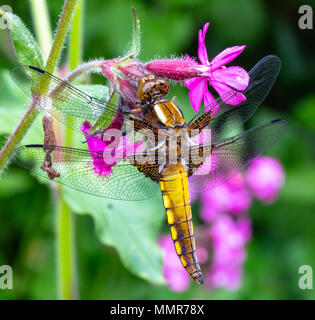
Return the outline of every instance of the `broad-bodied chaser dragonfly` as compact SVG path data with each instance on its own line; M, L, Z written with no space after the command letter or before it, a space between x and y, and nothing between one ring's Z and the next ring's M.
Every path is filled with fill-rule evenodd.
M97 196L123 200L139 200L151 197L160 189L172 238L174 242L176 252L183 266L197 283L203 283L203 276L196 255L196 248L193 229L189 192L201 192L223 183L245 168L250 162L283 136L289 126L284 119L275 119L235 135L235 131L239 129L253 114L266 97L274 83L280 69L280 60L274 56L266 56L249 73L251 79L248 87L243 93L247 99L238 105L229 104L234 97L233 91L218 99L202 113L198 114L187 124L181 110L173 102L164 98L169 90L169 84L165 79L147 75L139 80L139 104L132 110L128 110L116 104L94 98L71 85L44 71L32 66L21 66L13 71L13 76L19 85L36 100L40 107L68 126L78 131L86 120L93 125L93 134L101 136L103 131L114 119L123 123L132 123L134 131L148 130L149 134L144 138L155 142L155 146L134 155L126 153L115 165L109 177L103 177L93 171L93 163L105 161L107 156L104 152L58 146L38 145L27 145L19 147L12 152L11 157L13 162L41 176L47 177L47 172L41 168L48 150L53 168L58 174L54 176L54 180L77 190ZM196 140L196 131L200 133L210 128L211 139L202 143ZM44 95L40 95L38 87L42 78L49 80L49 88ZM187 152L185 159L181 157L184 147ZM123 134L127 135L128 130L122 125ZM160 136L164 137L164 141L160 141ZM220 112L214 114L218 107ZM21 80L22 73L26 76ZM164 156L162 161L158 158Z

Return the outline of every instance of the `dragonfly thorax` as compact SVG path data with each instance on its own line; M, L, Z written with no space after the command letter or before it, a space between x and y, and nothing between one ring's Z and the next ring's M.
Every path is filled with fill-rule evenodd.
M169 91L169 84L167 80L163 78L157 77L154 75L150 75L140 78L139 83L138 94L141 101L142 109L143 114L149 119L162 124L167 127L175 127L182 126L186 123L184 119L181 111L173 102L168 100L164 98Z
M185 120L182 115L181 111L177 108L173 102L165 100L161 101L161 102L154 104L149 107L151 110L151 114L152 120L154 120L160 123L161 123L167 127L180 127L186 124Z

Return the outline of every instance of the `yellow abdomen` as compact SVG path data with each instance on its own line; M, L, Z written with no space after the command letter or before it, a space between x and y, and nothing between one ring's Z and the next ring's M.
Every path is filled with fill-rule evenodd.
M192 214L190 205L188 183L187 173L184 166L180 164L168 164L162 169L160 176L160 186L162 193L163 201L171 234L175 247L176 252L183 266L195 281L199 284L203 283L203 277L196 255L196 250L195 241L193 233Z

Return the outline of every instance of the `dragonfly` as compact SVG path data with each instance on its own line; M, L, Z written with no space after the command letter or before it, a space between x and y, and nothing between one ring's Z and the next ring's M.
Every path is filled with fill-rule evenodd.
M231 105L236 94L232 89L209 106L195 116L187 123L180 108L171 100L165 99L170 89L167 80L153 75L146 75L139 80L139 102L133 110L128 110L117 104L95 98L53 75L45 71L32 66L20 66L13 71L13 77L24 91L36 98L38 106L71 128L81 132L80 127L86 120L93 123L94 134L102 134L102 128L100 123L108 125L115 117L123 123L132 122L135 131L148 130L149 133L144 140L153 138L155 145L133 155L126 153L112 168L112 172L107 179L95 173L91 164L107 160L104 152L53 145L37 144L20 146L11 152L11 161L47 179L47 171L43 170L43 164L47 159L47 150L49 150L49 159L53 168L58 174L52 177L54 181L95 196L123 200L143 200L153 196L160 189L172 240L181 264L196 283L201 284L205 281L197 258L190 201L190 192L197 193L213 188L227 181L248 166L253 160L281 138L288 131L288 122L283 119L274 119L247 130L236 133L253 114L271 90L280 70L280 59L275 56L267 56L258 62L249 72L250 81L246 90L241 92L247 97L240 105ZM49 88L42 96L38 88L43 77L49 80ZM206 130L210 130L211 139L200 142L200 135ZM22 73L27 74L25 79L20 81ZM183 159L184 148L186 155Z

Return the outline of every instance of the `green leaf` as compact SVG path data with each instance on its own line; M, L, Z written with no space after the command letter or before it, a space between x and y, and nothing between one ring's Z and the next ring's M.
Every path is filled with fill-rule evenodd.
M24 109L24 105L27 101L27 97L20 90L16 89L16 85L11 79L8 71L4 71L0 73L0 85L2 93L0 97L0 134L6 135L12 132L17 124L19 120L23 115ZM13 91L16 90L16 93Z
M70 189L65 187L63 191L65 200L70 207L75 213L82 214L91 214L94 219L97 236L101 242L116 249L124 265L133 273L146 280L159 285L164 284L164 278L162 274L162 253L157 244L157 236L160 228L161 220L164 219L164 214L160 194L152 199L143 201L118 201L96 197Z
M4 69L0 74L0 86L2 93L0 96L0 135L7 135L11 133L15 129L25 112L30 99L30 98L25 95L22 90L20 90L10 76L9 71ZM42 128L40 119L36 119L35 122L25 137L23 141L25 143L41 143L42 135Z
M94 97L100 100L107 101L109 97L108 91L108 87L103 85L93 84L84 84L78 85L74 84L76 88L77 88L93 97Z
M11 25L10 27L10 31L13 44L15 50L19 61L22 64L33 65L42 68L44 67L43 55L36 41L31 33L27 28L20 18L16 15L9 12L5 12L0 9L0 16L5 16L8 20Z
M26 110L29 103L30 98L21 90L17 86L10 76L9 71L4 69L0 74L0 87L3 93L0 96L0 135L6 135L11 134L18 124L23 116ZM22 144L33 143L43 143L43 133L41 121L41 117L38 117L34 122L32 126L22 140Z

